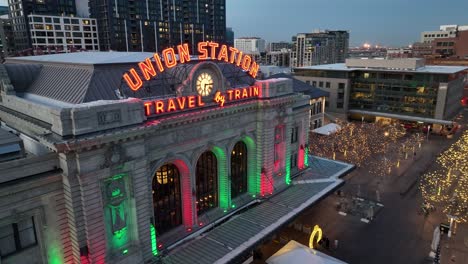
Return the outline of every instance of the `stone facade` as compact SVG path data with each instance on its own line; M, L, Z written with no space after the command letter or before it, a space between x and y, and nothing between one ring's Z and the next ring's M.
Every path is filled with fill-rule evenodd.
M29 154L27 158L0 163L0 227L16 223L20 219L33 216L37 241L35 246L1 258L0 263L19 263L23 261L41 263L145 263L153 261L165 250L173 248L224 218L228 217L250 203L256 202L287 186L293 176L306 168L305 159L310 121L310 97L293 93L291 80L275 79L254 82L259 91L259 96L220 107L209 103L204 107L157 116L145 116L145 98L135 98L70 105L60 104L51 105L18 96L5 70L0 69L2 76L0 119L19 135L23 134L47 150L47 154L37 155ZM180 185L182 216L182 225L160 237L154 229L153 188L152 184L155 171L167 163L175 165L180 173ZM199 158L207 150L216 155L219 204L208 213L197 216L196 193L196 169ZM236 199L231 199L231 153L236 142L244 142L247 147L247 192ZM282 131L282 137L278 137L278 131ZM27 255L34 259L28 261Z

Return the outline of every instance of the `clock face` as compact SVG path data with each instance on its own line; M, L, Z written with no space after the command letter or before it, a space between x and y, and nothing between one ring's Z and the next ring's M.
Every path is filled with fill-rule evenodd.
M213 88L213 79L211 75L205 72L206 73L201 73L197 78L196 84L196 88L199 95L204 96L208 96L211 92Z

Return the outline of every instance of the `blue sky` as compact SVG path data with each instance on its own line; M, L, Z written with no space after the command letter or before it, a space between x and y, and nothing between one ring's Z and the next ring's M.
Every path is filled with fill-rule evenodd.
M310 32L315 29L341 29L350 31L350 45L354 46L367 42L374 44L397 46L406 45L419 40L421 31L432 30L437 30L440 25L449 24L468 25L468 0L329 0L227 0L227 26L233 28L236 37L247 36L259 36L268 41L290 41L292 36L298 33Z

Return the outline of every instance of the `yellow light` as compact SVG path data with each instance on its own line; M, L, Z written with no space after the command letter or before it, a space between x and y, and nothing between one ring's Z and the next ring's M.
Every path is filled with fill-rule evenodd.
M317 225L315 225L310 237L309 242L309 248L313 249L314 240L315 240L317 244L322 238L322 229Z

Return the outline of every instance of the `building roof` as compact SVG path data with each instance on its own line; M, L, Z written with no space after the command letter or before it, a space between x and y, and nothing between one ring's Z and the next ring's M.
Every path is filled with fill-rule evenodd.
M324 91L318 88L299 80L288 74L283 73L279 73L277 74L272 75L267 79L280 78L287 78L292 80L293 82L293 88L294 92L298 92L303 93L310 96L312 98L311 99L323 97L327 97L329 96L329 92Z
M137 63L144 60L149 57L153 57L153 53L147 52L114 52L86 52L66 53L46 55L34 56L16 57L12 57L6 58L6 63L23 62L32 62L55 63L80 64L90 65L99 64L107 64L130 63Z
M209 263L227 263L233 260L238 256L252 248L278 229L286 224L298 214L328 193L332 191L344 182L338 178L350 171L353 167L352 165L325 159L318 159L310 155L309 162L312 168L315 161L323 163L332 163L338 166L332 166L331 177L324 179L310 179L305 175L301 176L299 181L293 181L293 184L283 191L275 194L271 197L258 205L246 211L239 214L200 237L189 242L185 245L177 248L162 259L162 263L180 264L187 263L194 263L194 259L198 264ZM310 174L312 170L308 170L304 174Z
M334 64L327 64L310 66L300 67L294 69L307 70L323 70L344 71L348 71L346 72L358 70L363 71L383 71L406 72L423 73L444 74L452 74L463 71L467 69L467 67L459 66L433 66L427 65L423 67L420 67L414 70L406 70L400 69L396 70L390 69L361 68L354 68L346 67L345 63L338 63Z
M70 104L79 104L102 100L117 100L130 97L139 98L151 98L169 96L175 96L175 89L187 79L192 69L199 61L195 59L187 63L178 65L159 74L144 84L143 88L135 92L128 87L122 76L131 68L137 66L137 63L153 56L153 53L128 52L82 52L78 53L57 54L38 56L7 58L4 65L17 95L25 97L30 94ZM226 79L232 87L252 85L255 80L235 65L228 63L213 61L217 64Z

